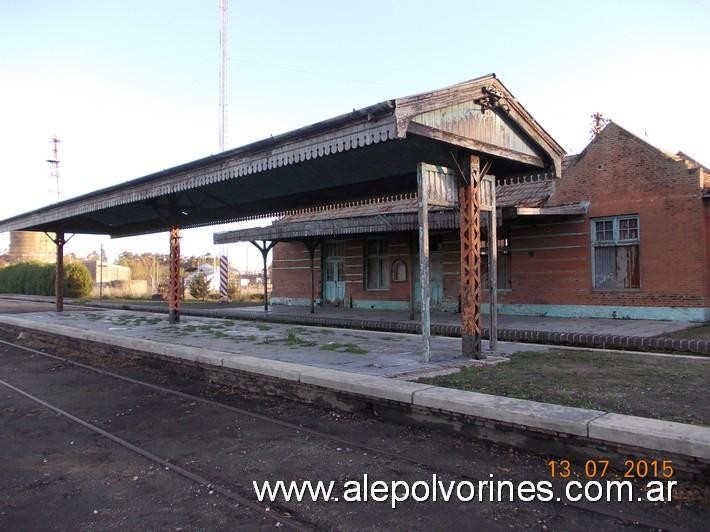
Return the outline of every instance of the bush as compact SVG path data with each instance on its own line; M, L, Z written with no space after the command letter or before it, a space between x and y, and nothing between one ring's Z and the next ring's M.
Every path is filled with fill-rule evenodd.
M34 262L24 262L10 265L0 269L0 293L8 293L51 296L55 294L55 264L46 264ZM65 296L70 297L84 297L90 294L93 287L93 282L87 268L82 263L70 263L65 265L64 273L65 281Z
M64 265L64 291L66 297L80 298L88 296L91 292L94 284L90 273L84 264L75 262Z

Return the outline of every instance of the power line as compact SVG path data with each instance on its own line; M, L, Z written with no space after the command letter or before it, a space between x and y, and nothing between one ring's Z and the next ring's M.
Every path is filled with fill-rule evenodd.
M308 75L340 80L345 81L397 89L398 90L406 90L403 87L374 81L348 77L313 71L278 65L241 59L233 59L229 61L245 64L249 64L266 68L289 71Z

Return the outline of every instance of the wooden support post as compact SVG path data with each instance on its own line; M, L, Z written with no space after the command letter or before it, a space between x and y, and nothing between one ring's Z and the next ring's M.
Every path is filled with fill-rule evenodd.
M179 323L180 319L180 305L182 288L180 278L180 235L178 226L176 225L170 227L170 246L169 269L168 299L169 315L169 322L172 324Z
M57 231L55 236L56 252L56 267L55 290L56 312L60 313L63 312L64 302L64 266L63 262L64 256L64 245L66 242L64 231Z
M261 245L255 241L250 241L250 243L256 247L261 252L263 260L263 272L264 294L264 309L266 313L268 310L268 292L267 285L268 281L267 268L267 260L269 251L276 245L276 241L272 241L267 246L267 241L263 240Z
M489 286L490 290L489 303L490 310L489 347L489 351L495 351L497 347L497 251L497 219L495 203L489 213L488 235L489 275Z
M417 170L418 200L419 242L420 283L421 295L421 327L423 346L423 356L425 362L429 362L431 357L430 334L431 325L430 318L430 294L429 249L428 199L428 176L423 163L419 163Z
M478 156L469 155L463 158L462 168L464 183L459 189L460 220L461 278L462 336L462 354L467 357L479 359L485 358L481 351L481 308L480 304L481 286L480 200L479 196L480 180L480 161Z

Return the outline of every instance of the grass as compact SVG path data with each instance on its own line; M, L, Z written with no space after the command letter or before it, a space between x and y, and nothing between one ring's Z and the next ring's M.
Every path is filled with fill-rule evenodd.
M288 329L287 336L285 341L286 345L293 346L312 346L316 345L316 342L304 339L298 336L299 329Z
M339 352L345 352L355 354L367 354L368 351L354 344L349 343L345 343L329 342L329 343L321 345L320 350L327 350Z
M706 340L710 340L710 324L701 324L703 325L692 326L685 329L660 335L660 337L667 338L685 339Z
M446 387L544 402L700 425L710 425L710 403L706 398L707 384L710 380L710 361L643 355L619 354L577 350L553 350L544 352L523 352L515 354L507 364L463 368L459 373L437 377L420 379L420 382Z

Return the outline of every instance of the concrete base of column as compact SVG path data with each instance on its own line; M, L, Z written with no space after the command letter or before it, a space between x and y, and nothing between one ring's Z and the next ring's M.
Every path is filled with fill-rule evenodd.
M479 360L487 359L487 356L481 351L481 340L480 336L468 335L464 334L462 337L462 351L463 355L472 358Z

